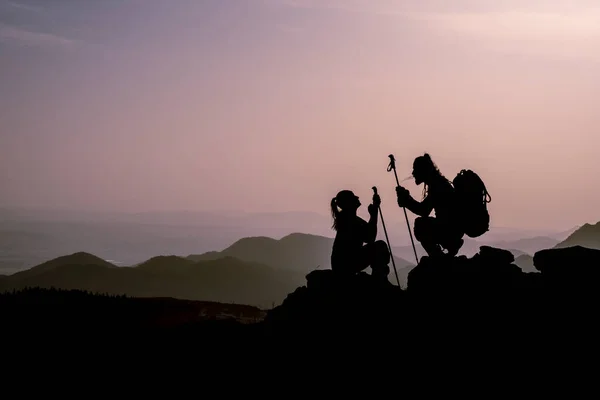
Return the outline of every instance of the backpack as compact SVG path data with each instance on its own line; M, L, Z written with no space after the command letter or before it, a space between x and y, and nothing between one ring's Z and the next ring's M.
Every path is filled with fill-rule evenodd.
M490 216L487 207L487 203L491 202L491 198L482 180L474 171L462 169L457 175L452 182L454 187L461 224L465 234L471 238L475 238L484 234L489 230Z

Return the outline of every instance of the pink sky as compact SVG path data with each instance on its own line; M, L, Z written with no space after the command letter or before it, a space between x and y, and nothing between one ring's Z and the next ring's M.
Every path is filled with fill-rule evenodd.
M402 211L395 206L393 174L386 172L389 153L395 154L401 179L410 172L413 159L427 150L449 179L462 168L472 168L483 177L493 198L490 208L494 226L562 228L599 220L600 188L595 179L600 170L600 111L600 7L596 1L538 1L228 0L167 2L138 0L95 2L0 1L0 207L13 205L114 210L219 210L272 211L303 210L327 213L330 199L340 189L353 189L368 204L373 184L379 187L387 219L403 220ZM411 183L406 185L417 198L422 191Z

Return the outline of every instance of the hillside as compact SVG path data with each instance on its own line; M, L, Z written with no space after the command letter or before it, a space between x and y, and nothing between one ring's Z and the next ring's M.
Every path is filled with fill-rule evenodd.
M554 239L558 241L563 241L569 236L581 227L582 226L577 225L567 230L547 235Z
M330 269L330 257L334 239L316 235L300 233L293 233L278 240L267 237L251 237L240 239L224 250L219 252L211 252L195 255L190 255L186 258L193 261L212 260L223 257L235 257L245 261L256 262L278 268L290 270L306 274L315 269ZM409 266L415 266L411 262L399 257L394 252L396 267L400 269Z
M576 230L563 241L557 244L554 248L562 248L574 246L580 246L595 249L600 249L600 221L593 225L588 223L587 223Z
M78 253L71 255L57 258L25 271L0 279L0 291L19 289L30 287L74 289L118 295L125 295L139 297L170 297L182 299L244 304L260 307L269 307L282 301L286 294L303 282L304 275L293 271L277 269L258 263L244 261L231 257L199 262L194 262L180 257L168 256L155 257L136 267L116 267L86 253Z
M100 331L108 332L134 328L141 329L145 332L154 328L203 328L194 330L194 335L213 332L220 337L222 330L215 332L209 328L222 326L239 328L233 332L248 333L244 327L263 320L265 312L255 307L244 305L163 298L139 298L124 296L114 296L77 290L70 290L35 288L29 288L7 293L0 293L0 308L2 312L0 321L3 325L3 334L22 334L26 332L50 332L58 328L77 335L85 329L96 334Z
M72 254L58 257L26 270L10 275L10 279L25 279L49 272L66 266L95 267L112 268L116 268L118 267L94 255L84 252L78 252Z
M139 270L145 271L160 272L174 272L175 270L184 269L194 265L194 261L184 258L176 256L170 255L172 256L157 256L135 266L133 267Z

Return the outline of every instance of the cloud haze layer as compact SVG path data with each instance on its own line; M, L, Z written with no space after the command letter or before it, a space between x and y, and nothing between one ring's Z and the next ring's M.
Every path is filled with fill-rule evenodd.
M413 158L427 150L450 179L462 168L472 168L483 176L494 199L490 205L495 226L566 228L599 219L600 189L591 179L600 169L598 128L600 124L600 9L594 1L533 1L251 0L181 0L176 3L154 0L0 1L0 204L105 210L202 210L231 209L251 211L305 210L326 213L330 198L340 189L354 189L367 205L373 184L379 187L387 220L405 218L394 202L394 177L386 171L389 153L396 155L400 178L409 175ZM407 184L413 195L419 197L422 188Z

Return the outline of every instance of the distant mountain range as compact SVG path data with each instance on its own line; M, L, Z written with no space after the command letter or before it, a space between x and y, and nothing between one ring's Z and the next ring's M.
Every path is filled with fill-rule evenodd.
M306 274L315 269L330 269L330 257L333 239L321 236L295 233L278 240L266 237L250 237L239 240L221 252L208 252L187 257L171 256L156 256L142 263L129 267L119 267L90 253L80 252L52 259L30 269L0 278L0 290L8 290L39 286L45 288L78 289L111 294L125 294L138 297L166 297L236 303L265 307L280 303L287 293L304 284ZM408 269L414 265L400 258L395 258L401 281L405 285ZM389 280L395 284L395 275L391 271Z
M334 239L317 235L298 233L293 233L278 240L267 237L249 237L237 241L227 248L219 252L214 251L196 255L188 255L187 259L198 261L212 260L224 257L233 257L248 261L262 263L273 267L292 270L303 273L307 273L317 268L330 269L330 258ZM416 265L406 260L395 256L396 268L403 268Z
M246 304L267 307L281 302L286 294L305 282L305 275L313 269L329 269L333 238L324 235L301 233L288 233L280 237L260 234L237 237L241 231L231 228L215 227L211 229L189 225L174 226L161 224L159 216L149 217L152 223L130 222L66 222L13 219L0 215L3 220L0 229L0 266L16 264L14 269L0 269L0 290L9 290L32 286L78 289L143 297L170 297ZM587 224L567 232L488 242L467 238L459 254L473 256L483 244L510 250L523 270L535 272L532 255L542 249L577 245L600 249L600 222L593 225ZM401 286L405 286L408 273L416 263L412 245L396 245L392 240L392 248ZM266 214L254 217L263 222L275 225L282 221L280 215ZM33 268L24 269L19 257L28 252L34 253L28 260L36 261ZM309 225L315 223L309 215L290 214L291 219L305 217ZM425 254L419 243L415 242L419 258ZM390 283L397 283L392 269L389 276ZM386 239L381 231L377 239ZM142 221L148 217L137 217ZM217 243L228 243L221 247Z
M211 301L252 305L263 308L267 308L282 301L287 294L305 282L304 274L282 269L277 269L261 264L244 261L230 257L208 261L196 262L179 257L161 256L155 257L135 267L118 267L88 253L80 252L54 259L27 270L0 279L0 291L33 287L69 289L78 289L93 292L119 295L124 294L135 297L170 297L182 299Z
M0 274L9 274L32 267L53 258L82 251L98 256L120 266L139 263L157 255L180 255L224 249L237 240L252 236L264 236L279 238L292 233L305 231L326 236L332 234L328 217L313 213L263 213L259 214L241 213L222 214L193 212L120 214L116 213L88 213L0 209Z
M87 252L78 252L55 258L29 269L6 276L0 276L0 291L36 286L69 289L78 289L111 294L125 294L138 297L170 297L194 300L203 300L252 305L265 308L281 302L286 295L305 282L306 274L315 269L330 269L330 257L333 239L318 235L295 233L279 239L262 236L248 237L236 241L221 251L211 251L184 257L172 255L152 257L146 261L129 267L119 266ZM538 237L500 243L494 246L511 250L516 258L516 263L529 272L534 272L532 253L545 248L579 245L600 249L600 223L593 225L586 224L559 243L548 237ZM415 264L402 257L415 257L411 246L401 246L392 248L401 286L406 286L408 273ZM481 243L468 239L462 251L466 253L476 253ZM390 282L395 283L395 276L392 269L389 276ZM417 243L419 255L424 255L421 246Z
M0 208L0 274L9 274L32 267L53 258L82 251L94 254L119 266L137 264L157 255L176 255L199 254L211 251L221 251L236 241L248 237L268 237L277 239L299 232L333 238L335 233L331 228L331 219L329 215L311 212L281 212L259 213L229 212L149 212L129 213L107 212L81 212L69 210L41 210ZM474 243L465 243L464 254L472 254L481 243L506 242L504 247L527 252L532 250L509 246L511 241L538 236L563 240L569 235L562 232L547 232L499 227L494 227ZM414 264L414 256L404 220L390 217L385 219L391 245L398 249L395 255ZM386 239L380 226L379 239ZM418 253L422 255L422 249L418 248Z

